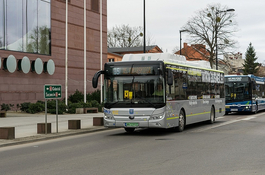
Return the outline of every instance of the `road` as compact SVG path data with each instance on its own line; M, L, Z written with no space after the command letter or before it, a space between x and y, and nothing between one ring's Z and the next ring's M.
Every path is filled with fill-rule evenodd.
M265 112L248 115L241 115L235 114L227 115L219 119L213 124L202 123L188 126L183 132L179 133L168 130L140 129L132 134L128 134L122 129L109 130L95 133L91 133L52 140L1 148L0 151L0 175L7 175L56 174L60 175L71 174L97 175L118 174L124 175L145 174L159 175L163 174L174 175L196 175L201 174L206 175L221 174L219 175L261 174L265 174Z

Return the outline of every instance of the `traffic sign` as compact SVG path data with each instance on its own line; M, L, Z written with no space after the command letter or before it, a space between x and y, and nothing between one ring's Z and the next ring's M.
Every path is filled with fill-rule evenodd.
M44 85L44 98L47 99L56 99L61 98L61 93L62 95L61 90L61 85Z

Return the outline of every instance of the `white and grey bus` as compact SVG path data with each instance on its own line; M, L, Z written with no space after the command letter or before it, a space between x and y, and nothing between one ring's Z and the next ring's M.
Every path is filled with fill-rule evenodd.
M94 76L92 82L93 87L97 89L98 79L102 73L104 77L104 127L122 127L128 132L132 132L137 128L172 128L183 132L185 125L203 121L209 121L209 123L214 123L216 118L224 115L225 110L224 87L224 72L211 69L208 63L204 61L199 62L187 61L185 57L173 54L163 53L149 53L147 54L132 54L124 55L122 61L118 62L109 62L104 64L104 70L98 71Z

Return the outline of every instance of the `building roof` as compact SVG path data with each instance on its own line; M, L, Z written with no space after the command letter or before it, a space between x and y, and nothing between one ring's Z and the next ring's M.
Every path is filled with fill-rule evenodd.
M135 52L143 52L143 46L139 46L141 47L128 47L120 48L122 47L116 48L108 48L108 53L117 53L115 54L119 53L122 54L120 53ZM146 52L148 52L153 49L156 49L161 52L163 51L156 45L151 45L153 46L146 46Z
M124 56L121 54L119 54L114 52L110 52L108 48L108 54L120 57Z
M210 55L206 49L206 46L202 44L193 44L190 46L186 43L182 44L185 46L181 49L181 54L185 56L186 56L187 60L191 60L189 61L196 60L203 60L208 61L208 59L209 55ZM180 51L177 51L176 54L180 54Z

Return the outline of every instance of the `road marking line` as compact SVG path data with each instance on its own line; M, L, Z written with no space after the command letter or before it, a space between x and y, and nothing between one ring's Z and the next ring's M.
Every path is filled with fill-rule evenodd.
M218 125L205 128L199 129L191 132L200 132L212 129L220 127L225 125L232 124L233 123L241 121L239 120L231 120L233 121L229 121Z
M257 117L250 117L246 118L240 120L246 120L244 121L250 120L255 118Z
M218 125L205 128L194 130L196 131L191 131L194 132L200 132L216 128L230 124L244 120L246 121L249 120L256 118L256 116L250 116L252 117L248 117L243 119L238 119L230 121L228 121ZM221 118L223 117L219 117L217 118Z

